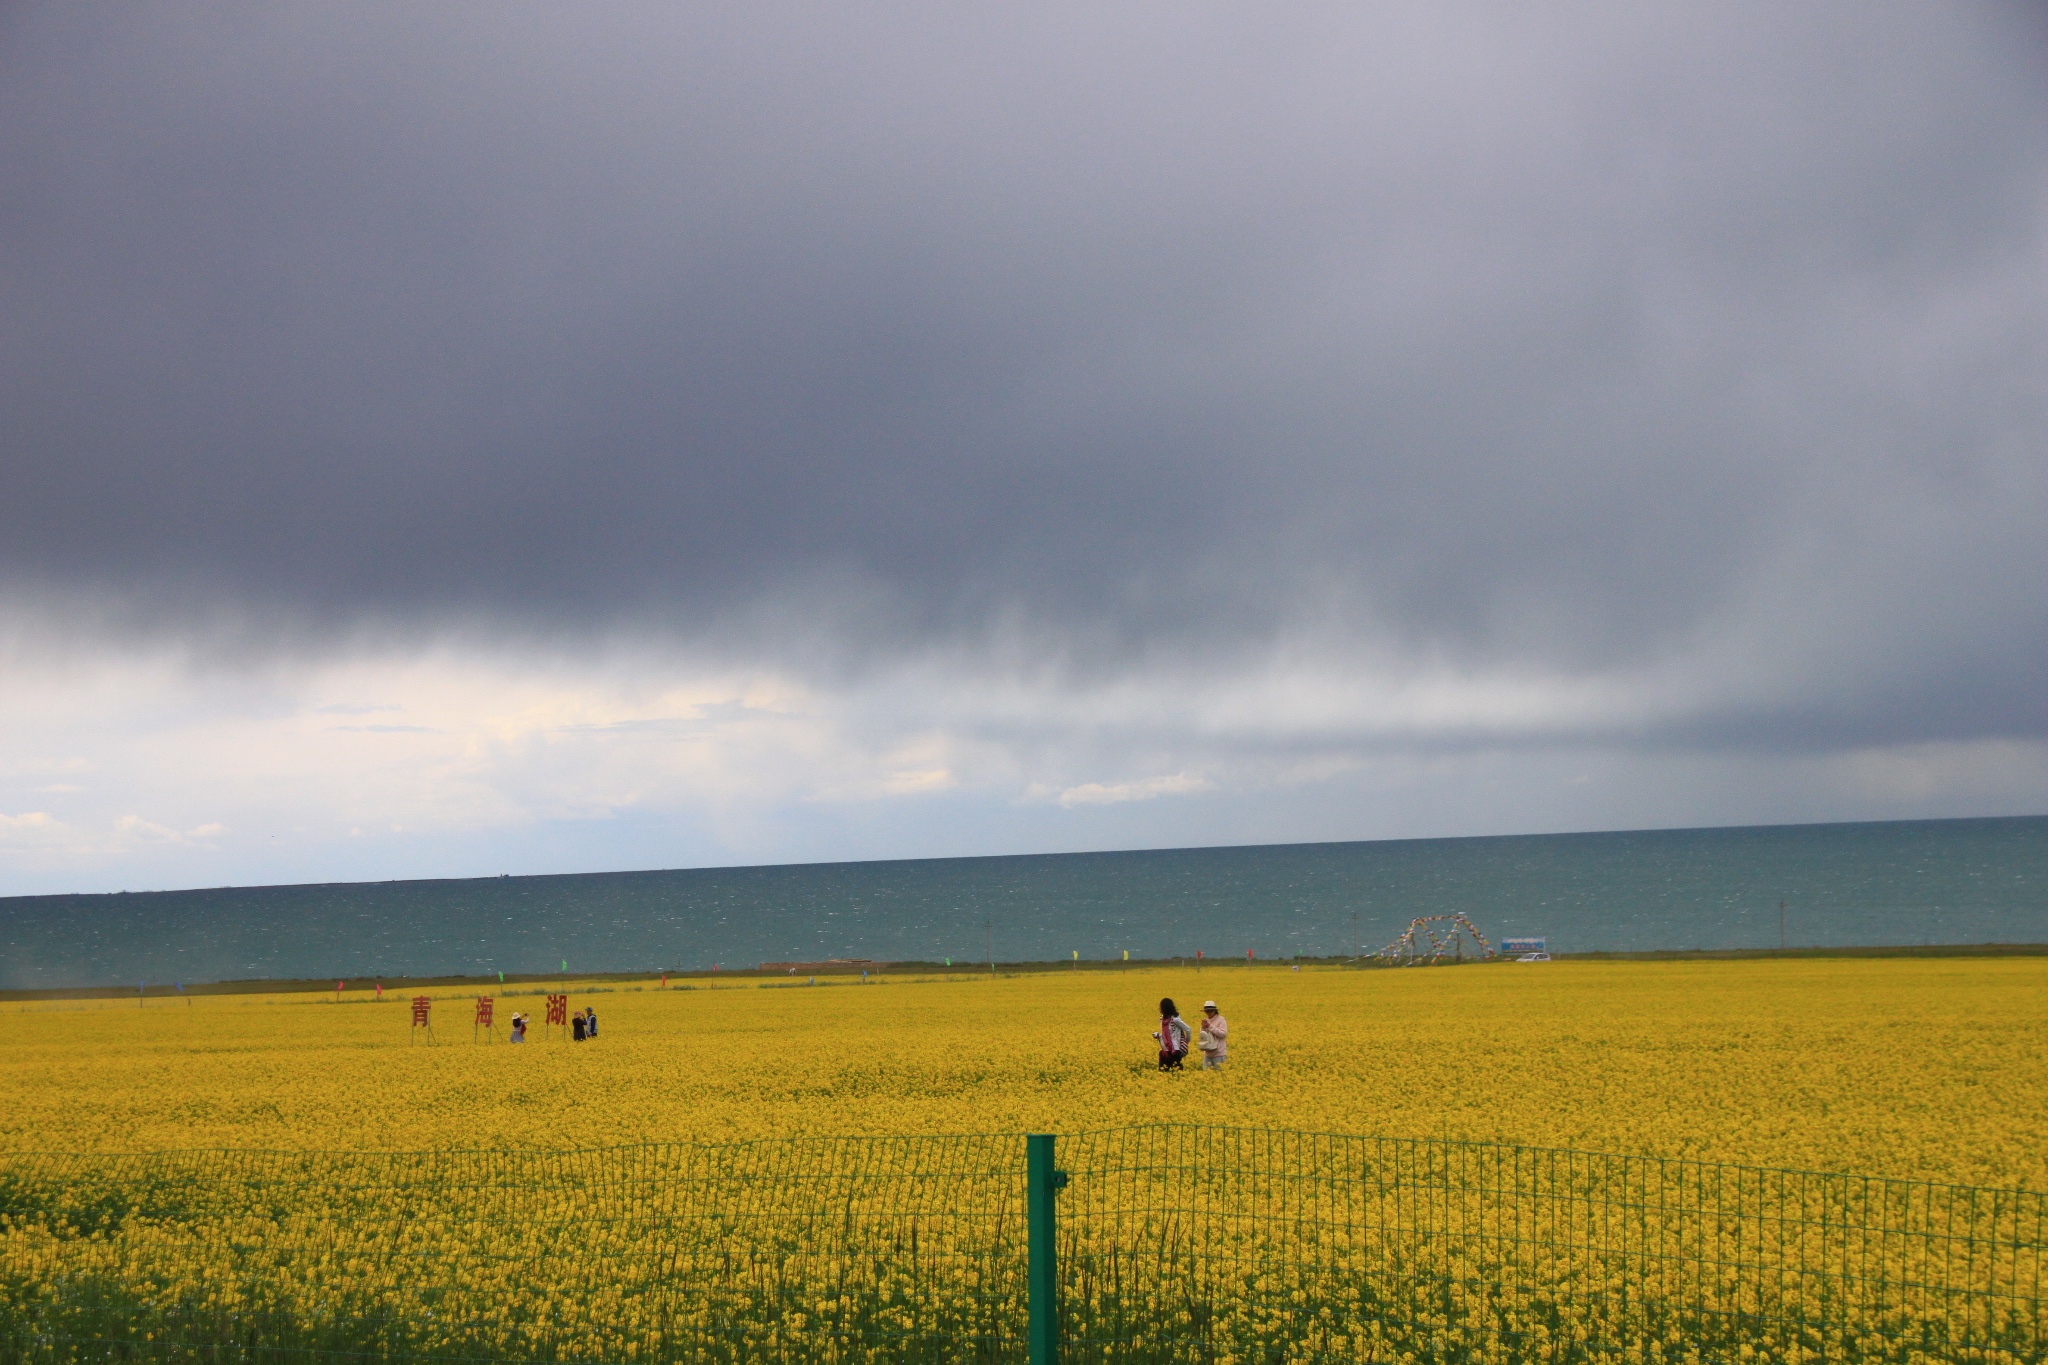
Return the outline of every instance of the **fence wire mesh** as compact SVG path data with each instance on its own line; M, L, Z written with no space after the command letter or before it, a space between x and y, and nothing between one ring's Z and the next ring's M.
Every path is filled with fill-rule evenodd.
M1154 1127L1092 1133L1064 1141L1062 1333L1069 1361L1349 1360L1511 1362L2040 1362L2048 1345L2041 1324L2044 1200L2039 1193L1720 1164L1434 1140L1396 1140L1206 1127Z
M719 1146L663 1145L554 1153L180 1153L146 1156L0 1155L0 1348L14 1361L398 1362L1023 1361L1028 1318L1025 1144L1021 1136L778 1140ZM1065 1360L1083 1362L1741 1362L2017 1365L2048 1360L2041 1310L2045 1196L2032 1192L1510 1146L1161 1124L1059 1138L1057 1330Z
M1025 1323L1022 1137L773 1140L724 1146L663 1145L543 1154L461 1152L408 1154L187 1153L145 1157L12 1157L0 1163L0 1290L15 1358L34 1361L495 1361L1010 1360Z

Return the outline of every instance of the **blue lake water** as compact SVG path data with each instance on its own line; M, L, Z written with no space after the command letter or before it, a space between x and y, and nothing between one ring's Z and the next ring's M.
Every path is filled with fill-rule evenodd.
M1553 951L1777 947L1781 928L1793 947L2048 941L2048 817L1365 842L231 889L0 899L0 988L264 978L351 978L503 972L652 970L838 957L896 960L1032 960L1117 957L1334 955L1383 946L1415 916L1463 911L1489 936L1546 936Z

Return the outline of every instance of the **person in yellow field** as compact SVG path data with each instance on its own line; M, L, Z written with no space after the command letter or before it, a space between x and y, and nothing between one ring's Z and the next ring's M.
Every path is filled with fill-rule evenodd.
M1160 1029L1152 1035L1159 1043L1159 1070L1164 1071L1180 1070L1188 1049L1189 1031L1170 997L1160 1000Z
M1228 1026L1215 1001L1209 1000L1203 1004L1204 1016L1199 1027L1198 1045L1203 1055L1203 1070L1221 1070L1228 1058L1227 1044Z

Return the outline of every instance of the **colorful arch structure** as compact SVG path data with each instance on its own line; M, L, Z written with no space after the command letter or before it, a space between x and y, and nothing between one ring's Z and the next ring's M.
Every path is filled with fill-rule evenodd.
M1464 913L1420 916L1412 920L1402 935L1375 955L1377 959L1394 966L1430 965L1466 960L1465 943L1468 937L1473 946L1472 960L1486 960L1497 956L1496 950Z

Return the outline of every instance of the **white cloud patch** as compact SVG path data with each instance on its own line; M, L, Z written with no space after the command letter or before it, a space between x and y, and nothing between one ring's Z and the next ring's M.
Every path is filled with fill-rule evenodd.
M31 839L42 840L62 828L47 812L33 811L15 815L0 814L0 839L25 841Z
M117 849L135 845L186 845L217 838L228 833L228 827L217 821L208 822L186 830L172 828L130 813L115 820L113 847Z
M882 790L891 795L944 791L957 785L957 780L951 772L942 768L919 770L903 770L892 773L883 781Z
M1076 785L1059 792L1054 799L1062 807L1117 804L1127 802L1152 800L1160 797L1206 793L1216 790L1216 784L1204 776L1183 773L1115 783L1090 782Z

